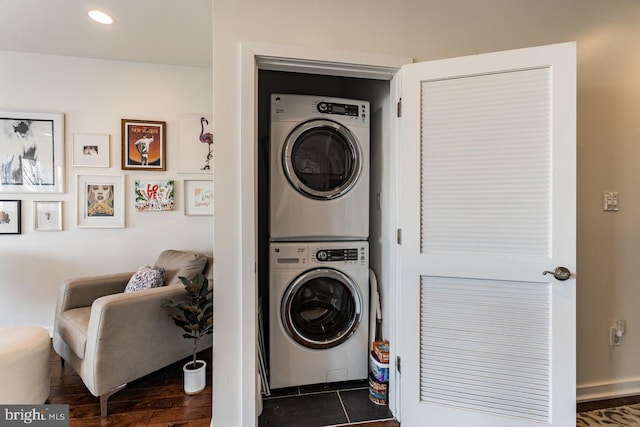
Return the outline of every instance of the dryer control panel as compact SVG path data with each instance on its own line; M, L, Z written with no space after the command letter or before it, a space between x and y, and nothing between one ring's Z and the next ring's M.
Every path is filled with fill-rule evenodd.
M368 128L370 122L369 113L370 105L369 101L332 97L286 94L271 94L271 122L294 121L298 121L303 122L311 119L322 118L332 120L345 125L359 126Z
M318 102L316 107L319 112L327 114L336 114L350 116L359 116L359 109L357 105L345 104L341 104L329 102Z

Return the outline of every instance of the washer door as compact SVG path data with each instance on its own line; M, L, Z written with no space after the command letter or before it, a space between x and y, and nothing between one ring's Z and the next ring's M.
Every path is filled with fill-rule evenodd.
M326 268L320 268L308 271L299 276L292 282L284 293L281 305L281 320L286 331L295 341L306 347L316 349L326 349L334 347L346 341L357 328L361 320L361 313L362 299L357 286L348 276L337 270Z
M341 124L328 120L311 120L296 127L289 135L284 144L282 154L282 162L285 175L293 187L302 194L315 199L328 200L337 198L348 192L356 183L360 175L362 166L361 155L361 150L357 140L349 130Z

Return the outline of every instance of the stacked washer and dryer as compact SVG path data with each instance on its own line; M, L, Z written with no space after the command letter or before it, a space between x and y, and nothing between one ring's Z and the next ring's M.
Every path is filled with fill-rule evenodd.
M271 98L270 165L269 331L270 388L278 388L320 383L368 378L369 245L369 103L364 101L304 95L272 94Z

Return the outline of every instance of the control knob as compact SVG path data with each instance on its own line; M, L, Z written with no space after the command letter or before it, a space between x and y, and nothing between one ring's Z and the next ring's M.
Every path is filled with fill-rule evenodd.
M326 261L328 257L327 251L321 250L317 252L316 256L319 261Z

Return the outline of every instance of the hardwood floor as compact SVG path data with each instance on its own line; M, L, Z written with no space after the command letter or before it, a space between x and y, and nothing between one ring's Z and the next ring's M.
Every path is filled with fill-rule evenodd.
M178 362L129 384L124 389L110 397L108 405L108 417L100 420L100 410L99 399L90 394L80 378L67 363L62 369L60 357L52 350L50 367L51 389L48 404L69 404L70 427L77 426L166 426L176 426L209 427L211 422L212 404L211 369L211 349L201 352L199 356L208 362L207 371L208 384L203 392L192 396L186 395L182 387L182 367L186 361Z
M109 426L120 427L139 426L172 427L184 426L193 427L209 427L211 422L212 404L211 367L211 349L200 352L199 357L207 361L207 386L203 392L193 396L186 395L182 387L182 367L186 361L180 361L154 373L128 384L126 388L115 394L109 399L107 419L100 419L100 410L99 399L90 394L80 378L67 363L62 369L60 357L52 349L50 362L51 388L48 404L69 404L70 427L83 426ZM357 424L362 427L399 427L399 423L392 421Z

